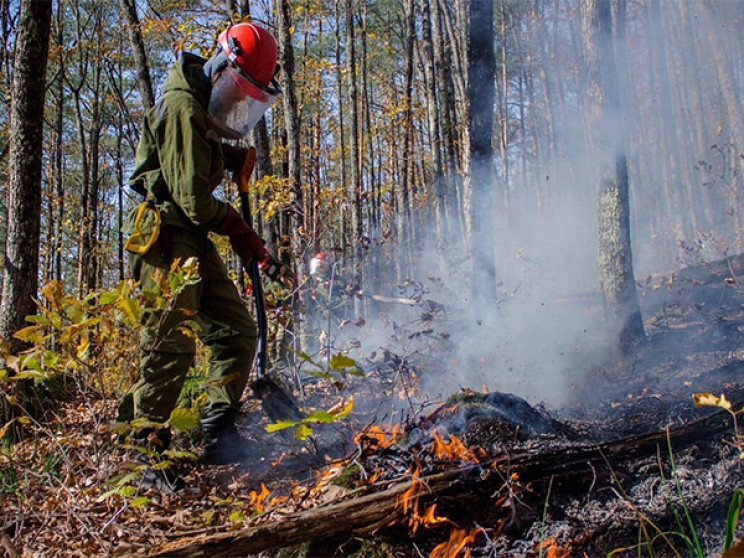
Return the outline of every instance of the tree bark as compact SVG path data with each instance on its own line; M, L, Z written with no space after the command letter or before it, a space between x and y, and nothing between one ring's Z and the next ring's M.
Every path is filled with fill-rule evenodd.
M141 97L147 109L155 104L155 101L149 69L149 64L146 50L140 28L139 18L137 12L135 0L119 0L120 9L124 12L125 20L137 73L137 82Z
M8 217L3 280L2 303L0 307L0 336L10 340L12 350L19 350L24 345L11 335L23 327L26 316L35 313L34 299L37 295L38 281L43 134L43 118L46 88L46 76L52 13L52 0L21 0L11 96L10 123L10 153L8 173Z
M587 94L592 108L591 123L599 161L598 244L599 278L605 302L605 307L612 326L618 329L617 347L621 353L626 353L645 339L634 276L631 247L628 170L625 152L625 139L620 118L617 75L613 50L610 0L587 0L582 6L582 29L584 37L584 54L587 78Z
M291 8L289 0L282 0L278 8L278 26L282 47L281 61L284 74L283 93L282 97L283 101L284 123L287 135L287 176L290 180L290 195L289 224L293 253L282 254L284 262L291 265L296 258L296 264L301 267L302 261L301 255L305 253L305 238L300 233L303 222L303 217L301 213L303 206L303 194L301 184L300 138L300 120L294 80L295 63L291 29L292 25L291 16Z
M471 3L470 10L468 68L468 94L470 101L469 115L470 157L470 172L465 178L470 182L466 189L471 197L466 207L471 225L469 237L469 251L472 257L473 267L471 291L473 307L477 319L486 317L478 314L490 308L482 302L495 300L497 296L494 251L494 176L492 166L493 153L492 138L495 91L495 70L493 4L489 2L475 2Z

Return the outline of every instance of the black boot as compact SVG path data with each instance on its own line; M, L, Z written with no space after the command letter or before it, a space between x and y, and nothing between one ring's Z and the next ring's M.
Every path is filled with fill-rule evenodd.
M175 465L156 469L155 466L162 461L162 453L169 447L172 436L169 429L160 429L146 428L135 434L134 443L151 451L137 453L136 462L140 465L146 466L142 469L141 485L146 488L153 488L165 492L177 492L184 488L185 484L179 475Z
M204 438L204 462L209 465L220 465L240 463L248 459L252 454L249 441L241 438L235 425L235 418L238 412L233 409L221 409L202 419L202 426Z

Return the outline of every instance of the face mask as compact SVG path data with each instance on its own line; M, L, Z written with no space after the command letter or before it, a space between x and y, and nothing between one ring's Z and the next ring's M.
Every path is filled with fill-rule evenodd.
M234 66L228 65L219 75L213 85L208 108L208 112L214 121L226 129L227 134L222 134L235 139L245 137L278 97L280 91L275 87L262 87L243 72Z

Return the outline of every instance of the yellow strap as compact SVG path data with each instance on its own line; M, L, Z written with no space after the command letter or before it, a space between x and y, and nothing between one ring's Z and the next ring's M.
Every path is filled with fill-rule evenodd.
M157 240L159 236L161 220L159 211L152 201L145 201L139 204L135 218L134 227L134 231L127 240L123 248L130 252L139 255L145 255L148 251ZM147 211L152 211L154 218L154 226L149 238L146 241L142 230L144 216Z

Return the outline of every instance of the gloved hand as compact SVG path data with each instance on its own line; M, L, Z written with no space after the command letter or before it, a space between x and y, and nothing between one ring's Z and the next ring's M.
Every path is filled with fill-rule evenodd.
M291 268L270 255L268 259L261 264L261 268L271 281L282 283L285 287L294 288L294 280Z
M218 234L228 236L234 252L243 259L244 266L247 268L253 259L256 259L259 263L264 262L269 258L269 253L265 246L264 242L253 229L248 225L234 208L230 207L227 217L219 229L215 231Z

